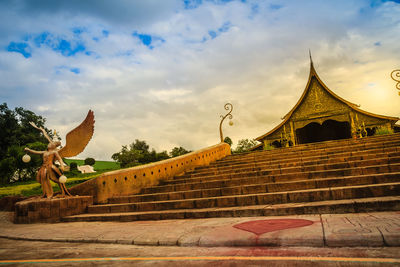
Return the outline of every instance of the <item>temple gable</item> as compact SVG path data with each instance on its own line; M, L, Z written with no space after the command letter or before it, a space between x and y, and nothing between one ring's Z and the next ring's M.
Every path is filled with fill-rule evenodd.
M292 114L291 119L295 122L296 126L300 127L304 126L303 124L310 120L313 120L317 121L321 124L325 118L333 116L343 115L349 112L349 107L335 98L331 95L318 83L317 79L313 78L311 82L307 93L301 104L297 108ZM342 120L346 120L344 117Z

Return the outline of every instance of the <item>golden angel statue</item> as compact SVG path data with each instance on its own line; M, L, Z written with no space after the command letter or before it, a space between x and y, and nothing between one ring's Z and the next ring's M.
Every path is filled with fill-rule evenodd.
M92 137L94 132L94 113L90 109L86 118L80 125L66 135L66 145L60 149L57 147L61 146L61 142L57 140L57 141L51 139L43 128L37 126L32 122L29 123L35 128L41 131L49 143L46 151L36 151L25 147L25 151L34 154L38 154L43 156L43 161L42 165L38 171L36 179L41 185L43 193L42 198L53 198L53 191L50 180L58 184L61 191L60 197L71 196L65 185L65 181L61 181L59 180L64 170L64 163L62 158L75 156L82 152ZM58 161L59 167L55 165L55 161Z

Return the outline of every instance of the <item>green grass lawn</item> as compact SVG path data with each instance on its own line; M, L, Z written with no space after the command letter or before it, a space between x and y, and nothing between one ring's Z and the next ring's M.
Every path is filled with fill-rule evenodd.
M71 187L78 184L94 178L105 172L115 170L120 168L119 164L115 162L105 161L96 161L94 168L97 173L92 173L82 174L76 171L72 172L66 172L65 174L68 179L66 183L67 188ZM32 181L18 182L4 186L0 186L0 198L5 196L14 195L33 196L42 194L41 185L34 180L30 180ZM83 165L85 160L71 159L64 159L65 163L70 164L71 162L75 162L79 165ZM54 192L58 192L59 188L57 184L52 182Z
M33 181L20 182L16 182L12 184L5 186L0 187L0 198L5 196L14 195L33 196L37 195L41 195L42 193L41 185L37 182L32 180ZM68 178L66 185L68 189L69 188L75 185L98 176L100 174L93 175L86 177L78 177ZM54 192L58 192L59 188L57 184L51 182Z
M120 168L120 167L119 163L111 161L96 161L93 167L95 171L111 170L115 170ZM64 162L69 165L72 162L76 162L78 166L83 165L84 165L84 160L76 159L64 159Z

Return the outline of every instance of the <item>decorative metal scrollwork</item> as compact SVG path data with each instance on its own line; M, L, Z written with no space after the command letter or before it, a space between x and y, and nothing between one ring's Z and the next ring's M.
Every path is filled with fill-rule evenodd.
M396 89L400 90L400 69L396 69L398 70L393 70L391 73L391 78L395 81L397 82L396 87ZM400 96L400 91L399 94Z
M226 117L230 117L228 118L231 120L233 117L231 113L232 113L233 109L233 105L230 103L226 103L224 106L225 110L229 111L228 112L227 114L223 116L224 115L219 116L222 118L219 127L221 143L225 141L224 140L222 130L222 124ZM230 121L229 125L233 126L233 123L234 122Z

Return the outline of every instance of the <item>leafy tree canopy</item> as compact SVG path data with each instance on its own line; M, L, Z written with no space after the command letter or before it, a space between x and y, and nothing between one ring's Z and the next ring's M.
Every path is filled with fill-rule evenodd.
M33 178L35 172L41 164L41 158L37 155L31 155L31 161L28 163L23 163L21 158L25 154L23 150L26 147L36 150L45 150L47 146L47 141L43 135L36 129L31 126L28 122L34 122L37 126L42 127L48 132L49 136L53 137L51 131L44 127L46 119L31 111L18 107L13 110L9 109L6 103L0 104L0 183L3 184L16 180L25 180Z
M170 158L167 151L157 152L153 148L150 152L149 146L145 141L136 139L135 141L128 146L126 145L122 146L121 151L113 154L112 159L118 162L122 168L130 167L134 166L162 160Z
M230 145L231 147L233 143L230 137L229 138L228 136L224 138L224 142Z
M240 139L236 148L233 152L234 153L241 153L249 151L249 150L257 144L256 141L247 139Z
M89 158L91 157L87 158L84 160L84 164L87 165L93 166L95 163L96 162L94 158Z
M171 150L170 155L171 157L175 157L186 154L191 152L191 151L184 149L186 148L180 147L175 147Z

